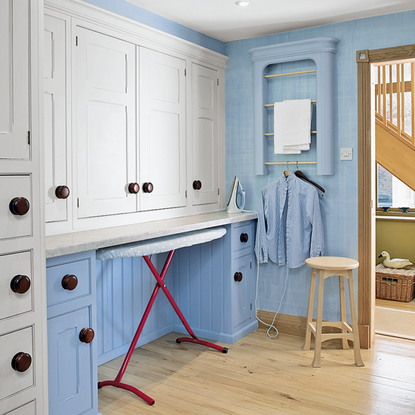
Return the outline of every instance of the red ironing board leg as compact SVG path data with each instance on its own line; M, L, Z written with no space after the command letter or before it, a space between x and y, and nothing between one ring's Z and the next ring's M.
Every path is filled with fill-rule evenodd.
M200 344L220 351L227 354L228 349L224 347L216 345L212 343L201 340L197 338L191 329L171 295L163 282L163 278L159 276L154 266L146 255L143 257L156 279L157 279L158 283L168 299L183 324L191 337L191 338L184 337L176 339L176 343L185 342L190 342Z
M173 250L169 252L161 273L159 275L148 256L143 256L144 259L157 281L157 283L153 291L145 311L120 369L115 380L98 382L98 388L106 386L112 386L130 391L145 401L150 405L153 405L155 401L153 399L134 387L120 382L121 381L142 331L160 288L162 289L183 324L191 337L192 338L184 337L176 339L176 343L185 342L189 342L198 344L218 350L224 353L227 353L228 349L224 347L216 345L212 343L200 340L195 336L174 300L164 284L163 280L170 264L175 251Z

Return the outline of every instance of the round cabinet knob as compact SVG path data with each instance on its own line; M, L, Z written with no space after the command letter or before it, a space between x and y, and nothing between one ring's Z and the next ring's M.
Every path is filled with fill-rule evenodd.
M200 180L195 180L193 183L193 189L196 190L200 190L202 188L202 184Z
M29 201L26 198L22 197L17 197L12 199L9 205L9 208L12 214L22 216L26 214L29 211L30 205Z
M79 336L80 341L86 343L91 343L94 338L94 330L91 328L83 328L80 333Z
M152 183L151 182L147 182L143 184L143 191L146 193L151 193L153 191L154 187Z
M25 293L29 290L31 283L30 279L28 276L24 275L16 275L11 281L10 286L11 290L16 293L20 294L24 294Z
M130 183L128 187L128 189L129 193L133 194L137 194L139 192L140 188L139 184L137 183Z
M62 279L61 283L62 287L66 290L73 290L77 287L78 281L77 277L74 275L66 274Z
M240 241L243 243L249 242L248 241L248 234L246 233L241 233L240 237Z
M11 364L12 368L16 371L20 372L24 372L30 368L32 360L31 356L28 353L20 352L13 357Z
M58 199L66 199L69 197L70 193L70 189L65 185L60 185L62 186L58 186L55 190L55 194Z
M241 282L243 277L242 273L240 272L236 272L234 275L234 280L237 282Z

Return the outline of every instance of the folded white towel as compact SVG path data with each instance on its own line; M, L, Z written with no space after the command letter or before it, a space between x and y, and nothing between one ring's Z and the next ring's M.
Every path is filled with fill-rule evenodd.
M302 149L294 149L296 148L288 149L284 149L284 144L285 142L283 133L284 121L284 112L283 110L285 106L285 102L276 102L274 105L274 154L300 154Z
M282 112L283 120L281 129L282 129L281 133L283 137L283 150L309 150L311 139L311 99L300 99L298 100L284 100L283 103Z

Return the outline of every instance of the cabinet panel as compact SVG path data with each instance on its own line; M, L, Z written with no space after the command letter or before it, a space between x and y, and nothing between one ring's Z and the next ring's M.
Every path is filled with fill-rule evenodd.
M92 367L91 360L91 344L82 343L79 339L79 333L85 327L91 327L89 306L78 310L62 315L48 319L48 349L49 371L49 408L50 415L71 415L83 413L93 407L92 382L92 371L97 369Z
M68 174L67 129L66 115L67 111L66 98L66 72L67 68L66 51L66 21L56 17L45 15L44 22L44 132L45 158L45 222L68 221L68 203L71 198L58 198L55 193L57 187L65 185L71 190L71 182Z
M249 254L234 260L234 265L232 279L233 279L232 283L233 313L233 326L235 328L252 318L252 314L253 300L252 295L254 292L252 285L252 271L251 267L252 255ZM239 272L242 274L241 281L235 281L235 273Z
M192 63L192 140L193 150L192 159L193 169L192 182L196 180L200 181L202 185L199 191L192 188L193 196L193 204L197 205L213 203L218 203L219 199L218 191L219 187L218 166L219 137L218 88L218 72L214 70Z
M22 252L18 253L5 255L0 255L0 291L2 294L2 298L0 302L0 320L9 317L24 313L32 310L33 284L31 252ZM11 288L11 284L12 280L20 276L26 276L30 280L30 285L24 293L14 292ZM24 282L20 284L23 286Z
M79 218L137 211L137 197L127 191L129 183L136 182L135 111L136 88L135 65L135 46L111 37L77 27L76 66L77 95L76 132L77 161L78 213Z
M26 371L22 372L13 369L12 365L12 361L15 355L21 352L26 353L33 357L32 337L33 335L31 326L29 327L18 331L0 336L0 348L1 352L0 357L0 400L15 393L34 385L34 363L33 359L30 366Z
M140 192L140 206L141 210L159 209L186 206L185 194L186 186L186 125L185 114L186 108L185 95L186 91L185 80L185 72L186 64L184 60L140 47L140 175L142 182L151 182L155 189L150 193Z
M7 226L0 226L0 239L7 238L12 238L26 236L30 236L32 233L32 210L30 207L30 202L32 199L31 176L27 175L5 176L0 176L0 223L7 223ZM10 209L10 202L16 198L26 199L29 203L29 209L26 214L13 214Z
M30 146L28 141L29 123L29 45L30 17L29 0L2 0L0 4L0 122L0 158L11 159L28 159L30 155Z
M34 401L32 401L16 409L6 413L5 415L36 415L36 406Z

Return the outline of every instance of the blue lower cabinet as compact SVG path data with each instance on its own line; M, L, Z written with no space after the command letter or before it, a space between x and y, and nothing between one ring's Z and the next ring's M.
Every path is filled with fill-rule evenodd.
M95 251L47 259L48 299L48 304L53 304L48 307L48 362L49 384L49 415L98 415L98 407L96 341L95 336L96 326Z

